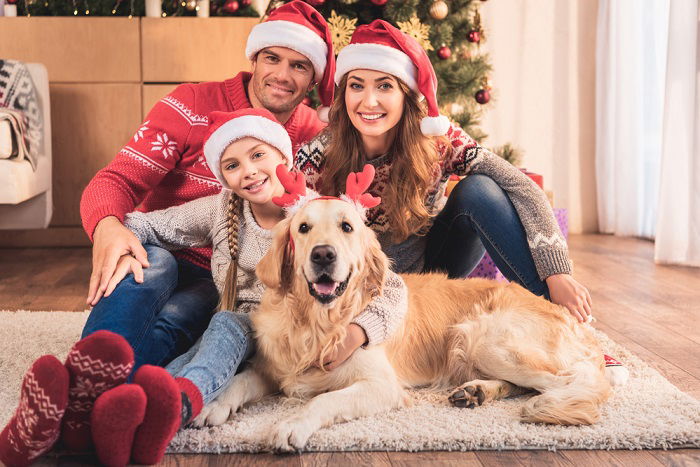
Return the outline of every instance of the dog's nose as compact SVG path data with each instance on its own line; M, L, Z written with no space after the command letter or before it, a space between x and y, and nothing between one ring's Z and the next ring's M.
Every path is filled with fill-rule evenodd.
M322 266L326 266L332 263L336 260L336 252L335 248L329 245L321 245L313 247L311 254L311 258L312 262L318 265Z

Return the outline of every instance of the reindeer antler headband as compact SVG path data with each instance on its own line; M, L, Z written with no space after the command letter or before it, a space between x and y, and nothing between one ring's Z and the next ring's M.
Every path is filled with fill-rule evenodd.
M346 193L340 197L322 196L312 190L307 190L304 173L298 172L290 172L285 165L281 164L276 167L276 173L286 192L281 197L275 197L271 200L279 206L286 208L288 213L291 214L310 201L328 199L340 199L353 204L364 218L367 209L377 206L382 200L366 192L373 180L375 173L374 167L369 164L365 165L362 172L352 172L348 175L346 183Z

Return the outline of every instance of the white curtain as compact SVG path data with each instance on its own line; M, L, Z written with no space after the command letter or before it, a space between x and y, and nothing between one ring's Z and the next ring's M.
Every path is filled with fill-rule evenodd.
M658 205L658 221L656 226L655 255L656 262L700 266L700 47L697 43L700 39L699 18L700 10L697 0L672 0L670 8L670 29L668 39L668 59L666 73L665 99L662 143L660 193Z
M599 231L607 233L653 238L658 198L658 176L662 138L663 96L668 28L669 0L600 0L598 17L596 63L596 170Z

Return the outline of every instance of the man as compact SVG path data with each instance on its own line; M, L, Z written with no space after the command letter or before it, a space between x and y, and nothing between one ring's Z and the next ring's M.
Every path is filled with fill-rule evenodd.
M322 16L305 2L295 1L274 10L266 21L255 26L247 41L246 54L252 63L252 73L242 72L226 81L181 85L155 105L130 141L107 167L98 172L84 191L81 202L81 216L85 230L93 242L93 266L87 302L94 306L83 331L83 337L102 329L113 331L125 337L135 351L135 369L146 363L163 366L190 347L205 329L218 301L210 270L211 248L195 248L172 253L153 246L143 247L132 233L122 225L125 214L137 208L143 211L162 209L219 192L222 188L207 166L202 151L209 113L213 111L229 111L249 107L263 107L272 112L288 132L295 148L314 137L324 126L314 111L301 103L307 92L317 84L323 105L331 104L333 90L334 56L328 27ZM124 254L132 254L146 268L142 277L129 276L119 284L109 283L118 260Z

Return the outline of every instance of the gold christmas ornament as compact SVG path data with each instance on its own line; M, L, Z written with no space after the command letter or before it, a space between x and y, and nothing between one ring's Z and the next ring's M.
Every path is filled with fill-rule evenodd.
M442 20L447 16L449 11L448 6L444 1L440 0L434 1L429 10L431 17L437 20Z
M342 15L338 15L333 9L331 12L331 17L327 20L331 34L332 43L336 56L342 48L349 44L352 35L356 27L357 18L352 19Z
M188 0L185 5L185 8L189 11L193 11L196 9L197 5L197 4L196 0Z
M427 51L434 49L428 38L430 29L429 26L421 23L415 14L407 22L396 22L400 30L417 40L423 48Z

